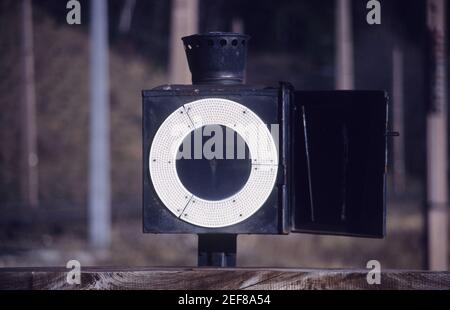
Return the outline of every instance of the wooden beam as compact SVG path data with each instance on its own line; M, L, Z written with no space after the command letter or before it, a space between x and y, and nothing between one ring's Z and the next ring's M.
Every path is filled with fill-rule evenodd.
M101 290L118 289L125 290L130 289L183 290L213 289L220 290L278 290L331 289L450 289L450 272L404 271L389 270L381 272L381 285L369 285L366 279L368 270L332 270L322 269L318 270L300 269L261 269L241 268L233 269L167 268L163 269L159 268L81 268L81 285L69 285L66 281L68 269L62 268L6 268L0 269L0 290L9 289L27 289L36 290L59 289L65 290L78 289L92 289Z

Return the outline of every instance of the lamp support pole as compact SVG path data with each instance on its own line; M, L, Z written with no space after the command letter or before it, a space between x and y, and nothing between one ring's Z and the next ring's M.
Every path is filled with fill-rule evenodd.
M198 267L236 267L237 238L237 235L233 234L198 234Z

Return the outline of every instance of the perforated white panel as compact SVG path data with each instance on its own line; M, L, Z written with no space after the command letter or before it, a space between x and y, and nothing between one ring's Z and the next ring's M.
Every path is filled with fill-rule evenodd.
M275 143L266 125L255 113L244 106L233 101L216 98L197 100L185 105L174 112L164 121L156 134L152 144L149 159L150 175L155 189L160 199L169 210L182 220L201 227L216 228L224 227L236 224L252 216L266 201L273 189L276 180L278 168L278 156ZM218 201L205 200L197 197L186 189L179 179L176 168L176 158L177 152L184 139L194 130L208 125L220 125L228 127L237 132L245 141L249 149L252 167L248 181L238 193L225 199Z

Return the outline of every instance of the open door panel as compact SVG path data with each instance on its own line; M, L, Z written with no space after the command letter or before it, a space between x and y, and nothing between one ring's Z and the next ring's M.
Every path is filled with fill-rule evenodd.
M296 91L294 97L291 124L292 145L291 160L291 200L292 232L300 232L380 238L385 235L385 175L386 165L387 97L384 91L345 91L311 92Z

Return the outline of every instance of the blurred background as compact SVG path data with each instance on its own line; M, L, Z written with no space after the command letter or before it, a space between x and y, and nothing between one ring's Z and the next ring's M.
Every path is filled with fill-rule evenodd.
M68 0L0 0L0 266L62 266L72 259L80 260L81 265L192 266L197 264L197 236L143 235L141 218L142 200L141 91L169 83L191 83L180 36L209 31L235 31L250 34L247 80L248 84L277 85L278 81L289 81L300 90L363 89L381 89L390 92L390 128L402 133L389 144L387 237L381 240L305 235L275 236L239 236L238 241L238 266L364 268L369 260L379 260L383 268L412 269L429 268L433 255L439 255L437 269L446 269L448 260L447 241L447 130L427 131L427 121L431 111L446 121L446 62L445 37L436 43L429 40L427 22L430 0L381 1L381 25L369 25L366 19L368 12L366 0L257 0L108 0L94 11L92 1L80 0L80 24L68 25ZM92 240L92 199L89 188L94 170L91 146L104 137L110 142L102 145L109 150L104 165L111 188L107 190L103 241ZM438 201L443 211L430 216L430 180L435 177L430 171L440 171L444 181L436 181L444 190ZM107 128L109 137L91 133L97 120ZM95 98L104 98L103 110L95 110ZM430 246L430 238L440 243L436 254ZM107 61L106 68L93 61L103 56ZM430 140L442 141L441 147L430 147ZM110 82L103 85L92 78L104 77ZM430 74L436 77L438 88L430 84ZM106 91L103 97L92 95L100 88ZM429 108L436 101L443 109ZM448 30L448 21L443 19L441 26ZM435 157L430 149L443 155Z

